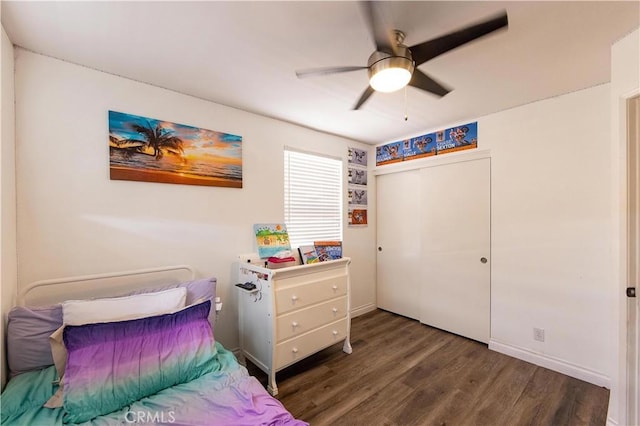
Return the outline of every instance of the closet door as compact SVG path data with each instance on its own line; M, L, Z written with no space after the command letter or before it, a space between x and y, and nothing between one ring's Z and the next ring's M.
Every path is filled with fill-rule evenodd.
M421 272L420 322L488 344L490 332L490 158L480 159L426 168L421 170L421 213L418 217L422 224L421 245L422 249Z
M377 198L377 305L381 308L417 320L420 314L419 301L419 277L417 273L421 259L420 250L420 186L421 176L418 170L376 176Z

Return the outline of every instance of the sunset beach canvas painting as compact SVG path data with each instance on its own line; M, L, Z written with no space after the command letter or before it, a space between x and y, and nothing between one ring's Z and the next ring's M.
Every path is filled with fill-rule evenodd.
M115 180L128 180L180 184L242 188L242 137L235 135L109 110L110 179Z

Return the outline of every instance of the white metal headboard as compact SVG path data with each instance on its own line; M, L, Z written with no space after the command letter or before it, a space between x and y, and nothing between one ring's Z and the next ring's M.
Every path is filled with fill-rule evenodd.
M17 297L17 305L22 306L28 304L32 306L48 305L72 299L87 299L100 297L117 296L132 291L164 285L168 285L196 278L192 267L187 265L170 266L118 272L69 277L37 281L29 285L20 291Z

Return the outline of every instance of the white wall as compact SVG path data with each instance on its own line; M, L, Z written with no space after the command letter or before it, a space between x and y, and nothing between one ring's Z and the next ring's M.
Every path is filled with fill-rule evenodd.
M254 251L253 223L283 221L283 145L342 158L346 161L348 145L366 149L370 146L245 112L28 52L16 48L16 124L18 208L18 289L39 279L184 263L193 265L200 276L217 276L219 294L226 303L216 327L216 337L230 349L238 346L234 267L238 255ZM241 135L243 139L243 189L206 187L109 180L108 109ZM357 229L346 227L346 198L345 194L344 252L352 258L352 308L361 311L375 307L375 226Z
M612 217L610 202L612 194L611 147L609 140L610 118L609 85L606 84L479 118L479 145L491 150L492 164L492 231L491 342L490 347L609 388L611 374L609 338L613 325L611 279L613 264L611 251ZM533 340L533 327L545 329L545 343Z
M626 136L626 99L640 93L640 28L613 44L611 55L611 125L612 156L611 161L613 174L611 207L614 219L614 229L612 249L615 261L613 279L611 289L613 295L614 317L615 322L609 344L613 348L611 357L613 367L612 378L613 382L609 408L609 424L627 425L626 400L626 391L627 383L626 376L627 300L623 289L627 286L626 277L627 265L626 258L627 232L626 223L627 219L626 182L627 161Z
M626 246L626 151L624 105L627 97L640 93L640 31L636 30L612 46L612 82L478 118L480 150L490 149L491 161L492 244L491 331L490 348L611 389L608 424L626 425L626 299L624 295L626 264L623 254ZM545 329L545 343L533 340L533 327ZM450 155L469 156L469 151ZM426 129L426 133L439 129Z
M14 302L17 289L16 242L16 184L15 177L14 88L14 69L13 46L2 27L0 77L1 101L1 108L0 129L1 133L0 166L0 243L1 247L0 262L0 276L2 327L0 333L0 363L1 369L0 386L4 387L7 377L5 357L4 333L7 315Z
M599 385L610 387L612 371L610 336L614 323L612 280L614 265L611 244L613 234L611 145L610 140L610 84L598 86L478 118L479 149L491 152L491 330L490 348ZM533 328L545 329L545 342L538 342L533 339ZM473 150L446 155L448 159L473 155ZM415 161L415 166L440 161L436 158ZM411 167L412 162L406 162L401 168Z

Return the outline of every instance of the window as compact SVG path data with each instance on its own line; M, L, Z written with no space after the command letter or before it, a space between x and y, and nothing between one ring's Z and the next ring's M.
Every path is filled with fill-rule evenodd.
M284 173L285 177L284 186L284 218L289 235L292 248L307 244L311 244L316 240L342 240L342 181L343 167L342 160L286 149L284 153Z

